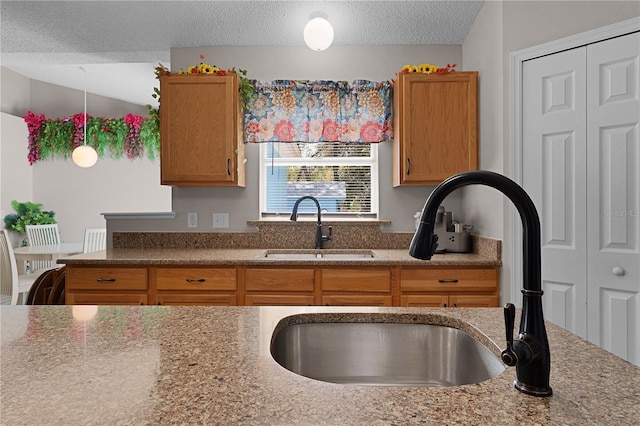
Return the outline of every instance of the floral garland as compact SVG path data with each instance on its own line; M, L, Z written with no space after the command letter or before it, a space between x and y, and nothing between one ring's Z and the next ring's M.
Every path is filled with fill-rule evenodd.
M124 156L130 159L141 158L145 153L150 160L158 157L160 140L158 120L153 117L147 118L129 113L123 118L115 118L93 117L86 114L86 141L87 145L94 147L101 158L110 157L118 159ZM29 134L28 138L29 144L28 160L30 165L38 161L56 157L68 158L75 147L85 143L85 134L84 129L85 117L83 113L78 113L70 117L47 119L44 114L38 115L29 110L23 118L27 125Z
M458 64L447 64L446 67L439 67L435 65L427 64L421 64L419 65L404 65L401 71L403 73L420 73L429 75L430 74L446 74L450 72L455 72L455 68Z

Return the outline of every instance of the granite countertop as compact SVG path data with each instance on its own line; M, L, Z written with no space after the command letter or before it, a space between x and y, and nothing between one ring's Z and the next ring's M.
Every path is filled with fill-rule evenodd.
M335 259L326 260L267 259L264 255L268 252L280 252L288 250L276 249L272 250L262 249L240 249L174 248L116 248L93 253L82 254L57 260L58 263L70 265L141 265L226 266L249 265L258 266L281 265L408 265L423 266L427 265L438 266L500 266L502 261L497 257L491 257L473 253L453 253L435 254L430 261L419 260L410 256L407 249L372 249L374 257L370 259L342 260ZM324 253L339 253L349 252L353 250L324 249ZM302 253L319 252L316 250L306 250L302 249L293 251ZM360 253L366 250L354 250Z
M94 424L137 424L307 425L508 424L539 425L563 424L632 425L640 418L640 368L554 325L547 323L552 358L551 373L552 398L538 398L525 395L512 388L516 370L509 368L495 378L477 384L454 387L375 387L326 383L299 376L279 366L269 353L271 334L281 319L298 313L327 314L334 320L346 321L372 314L379 320L436 323L462 328L483 341L497 355L504 337L503 313L501 308L451 308L223 307L9 306L1 309L1 423L15 425Z

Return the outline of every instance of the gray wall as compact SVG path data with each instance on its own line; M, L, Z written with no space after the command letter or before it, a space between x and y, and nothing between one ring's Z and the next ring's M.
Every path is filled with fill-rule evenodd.
M289 79L303 79L348 80L365 79L379 81L393 79L404 64L415 64L427 62L437 64L458 63L458 70L463 70L461 45L440 45L426 46L413 46L334 46L322 52L315 52L305 47L212 47L171 49L171 63L174 71L199 63L201 54L205 56L207 63L224 68L236 67L248 70L248 77L260 80ZM186 230L186 213L196 211L199 217L199 230L211 230L213 212L226 212L230 214L230 230L250 230L245 221L259 219L258 196L258 179L259 145L250 143L247 147L247 188L174 188L172 205L176 215L177 226ZM380 218L391 221L391 225L384 229L390 232L412 232L414 228L413 213L421 210L426 199L433 188L425 186L393 188L391 172L392 164L392 143L380 143L379 150ZM457 218L463 219L461 212L461 196L458 191L445 201L445 206L455 212Z
M3 114L0 163L2 171L0 175L0 210L3 216L13 211L10 204L12 199L42 203L45 209L55 211L62 240L78 242L82 241L85 228L105 227L106 222L100 213L118 211L136 212L149 211L169 211L171 207L171 189L160 185L159 160L152 161L147 159L127 160L100 159L94 167L87 169L78 168L70 159L57 159L37 162L30 167L27 160L28 145L26 127L21 117L29 110L51 117L61 117L83 111L83 92L29 79L5 68L0 68L2 81L1 102ZM145 107L94 95L87 94L87 112L93 116L121 117L130 112L147 116Z
M509 94L509 53L640 16L640 1L486 1L463 44L463 58L466 66L477 68L480 72L480 103L481 167L511 176L512 168L510 130L510 118L511 108ZM468 187L463 190L465 214L481 234L498 238L503 240L502 300L510 300L512 251L522 249L511 245L511 213L513 208L510 202L493 190L479 187Z

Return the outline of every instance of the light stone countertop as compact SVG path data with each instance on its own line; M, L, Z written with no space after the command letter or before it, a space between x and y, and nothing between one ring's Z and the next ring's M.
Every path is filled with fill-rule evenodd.
M547 323L552 358L551 373L552 398L538 398L525 395L512 388L516 370L509 368L495 378L478 384L453 387L379 387L332 384L301 377L279 366L269 353L271 335L281 319L300 313L328 315L331 321L361 320L369 314L378 321L432 323L460 327L482 341L498 354L504 338L503 311L499 308L452 308L226 307L8 306L1 309L1 423L9 425L169 425L173 424L230 425L402 425L418 424L499 425L635 425L640 417L640 368L554 325Z
M264 258L267 252L280 252L288 250L276 249L271 250L263 249L239 249L179 248L117 248L58 259L57 263L71 265L164 265L193 266L226 266L247 265L258 266L281 265L375 265L456 266L501 266L501 261L496 257L490 257L472 253L455 253L435 254L430 261L419 260L410 256L407 249L375 249L371 250L375 256L371 259L345 260L312 260L270 259ZM329 253L352 252L352 250L325 249L321 252ZM319 251L299 249L294 252L306 253ZM366 250L354 250L360 253Z

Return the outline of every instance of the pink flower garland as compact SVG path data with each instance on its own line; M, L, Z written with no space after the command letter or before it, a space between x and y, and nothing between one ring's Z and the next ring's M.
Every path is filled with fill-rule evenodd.
M27 111L29 112L23 117L27 125L29 134L28 139L29 143L28 150L29 148L28 159L30 165L41 159L40 158L39 141L39 137L38 135L40 128L45 120L45 114L37 115L31 111Z
M74 148L79 146L84 142L85 138L84 132L85 116L83 113L77 113L73 115L73 122L75 127L74 138L73 144ZM88 122L90 118L90 114L86 114L86 121Z
M129 125L130 130L125 143L125 149L127 154L127 158L132 159L141 156L143 148L142 143L139 136L140 128L142 121L142 117L138 115L134 115L129 112L124 118L126 124Z

